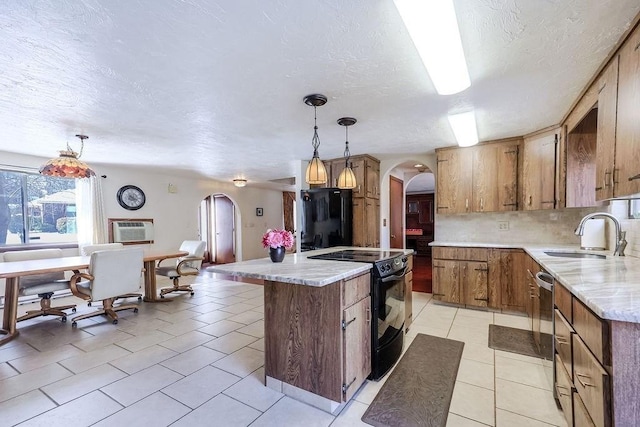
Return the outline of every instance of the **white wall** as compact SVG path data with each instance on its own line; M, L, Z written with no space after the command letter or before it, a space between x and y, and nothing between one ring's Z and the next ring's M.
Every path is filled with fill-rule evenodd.
M238 242L237 261L266 257L268 253L261 247L261 238L267 228L283 228L282 191L251 187L238 188L229 183L204 179L195 179L154 171L147 171L131 167L118 167L95 164L90 165L98 175L107 175L102 181L107 218L153 218L155 231L154 250L172 250L177 248L184 239L199 239L198 230L198 214L200 202L209 195L220 193L225 194L235 203L238 217L237 238ZM146 204L138 211L127 211L117 203L116 194L119 188L127 183L140 187L146 194ZM0 152L0 168L4 165L38 168L46 159L36 157ZM258 218L255 213L256 207L263 207L264 216ZM168 186L171 182L176 187L177 193L168 193Z

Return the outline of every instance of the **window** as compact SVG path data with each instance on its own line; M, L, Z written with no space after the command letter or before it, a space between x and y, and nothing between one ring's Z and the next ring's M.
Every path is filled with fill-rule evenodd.
M629 218L636 219L640 219L640 199L631 199L633 200L629 200Z
M76 219L75 180L44 176L39 174L0 170L0 245L41 244L77 242Z

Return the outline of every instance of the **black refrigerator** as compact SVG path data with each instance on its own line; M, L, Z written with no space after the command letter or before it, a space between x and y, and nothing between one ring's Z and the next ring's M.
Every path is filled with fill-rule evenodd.
M352 191L335 188L320 188L301 191L302 206L301 235L301 251L337 246L352 246Z

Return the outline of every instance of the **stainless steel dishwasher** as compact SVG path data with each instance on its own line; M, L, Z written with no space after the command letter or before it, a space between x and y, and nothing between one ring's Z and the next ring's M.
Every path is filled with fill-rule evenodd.
M554 390L554 398L555 396L555 386L554 348L553 331L554 333L553 316L553 286L554 280L551 275L543 271L539 271L535 276L535 280L537 285L536 296L534 300L533 321L533 336L539 353L543 358L542 363L544 367L546 380L551 390Z

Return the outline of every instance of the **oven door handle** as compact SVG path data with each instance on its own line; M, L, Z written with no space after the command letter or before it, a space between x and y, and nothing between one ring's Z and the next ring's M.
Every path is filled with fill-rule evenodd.
M401 274L397 275L386 276L386 277L380 279L382 283L387 283L393 281L399 280L403 278L406 274L406 265L403 269Z

